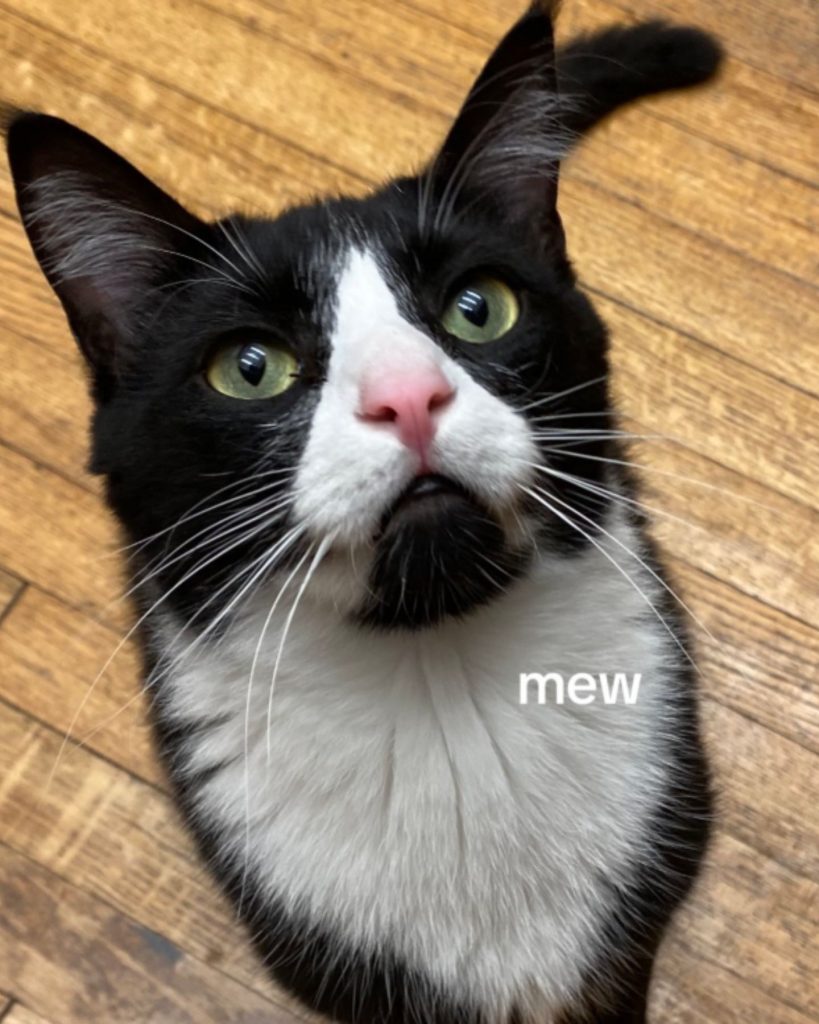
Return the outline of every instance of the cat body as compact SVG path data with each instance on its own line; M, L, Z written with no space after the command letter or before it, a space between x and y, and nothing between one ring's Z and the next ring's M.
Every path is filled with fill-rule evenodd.
M558 165L577 137L619 105L646 94L707 79L720 56L708 36L655 23L598 33L554 52L550 9L536 3L507 34L481 74L438 154L422 174L389 183L370 197L298 207L271 221L240 217L204 224L91 136L55 118L24 114L9 129L9 151L23 222L88 362L95 401L92 468L106 477L108 499L130 542L129 563L155 733L183 816L273 976L326 1018L356 1024L560 1024L644 1021L650 969L664 928L692 883L707 840L710 800L685 631L649 538L608 395L607 334L571 270L556 204ZM533 673L639 676L636 701L523 701L522 680Z

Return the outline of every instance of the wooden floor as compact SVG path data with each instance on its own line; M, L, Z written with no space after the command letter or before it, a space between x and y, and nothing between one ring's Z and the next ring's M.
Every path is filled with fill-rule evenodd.
M719 85L696 94L658 99L619 118L591 141L566 171L562 210L579 273L613 328L617 389L623 414L644 433L667 436L640 449L662 539L687 602L698 619L707 731L720 791L720 825L704 878L665 946L653 993L653 1022L800 1024L819 1020L819 686L819 455L818 262L819 14L814 0L565 0L560 32L633 18L635 9L689 20L717 31L733 56ZM292 1004L266 981L178 826L144 727L132 652L126 647L89 691L129 620L120 601L116 534L85 467L88 405L81 368L56 302L42 280L18 224L5 169L0 184L0 828L0 1016L6 1024L281 1024L298 1019ZM485 55L524 0L131 0L0 0L3 99L68 117L122 151L202 214L235 207L269 211L326 190L362 190L428 155Z

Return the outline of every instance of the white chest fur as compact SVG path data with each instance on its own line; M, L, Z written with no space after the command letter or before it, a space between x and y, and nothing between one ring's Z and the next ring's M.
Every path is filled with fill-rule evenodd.
M369 634L342 622L330 609L311 606L305 596L283 649L267 732L271 672L279 646L281 623L270 625L249 693L250 666L266 610L261 605L234 627L218 649L191 655L169 681L170 713L182 719L226 714L226 723L190 749L191 771L231 760L201 791L203 806L234 848L284 902L368 949L384 943L462 998L479 1000L494 1014L520 999L542 1016L572 997L588 964L592 941L609 906L605 879L622 882L646 838L646 822L664 787L663 739L667 726L673 645L641 595L598 550L570 558L546 558L502 600L461 622L413 635ZM530 672L641 672L639 700L633 705L519 704L519 673ZM655 603L658 585L631 561L627 570ZM608 525L632 549L639 543L624 522Z

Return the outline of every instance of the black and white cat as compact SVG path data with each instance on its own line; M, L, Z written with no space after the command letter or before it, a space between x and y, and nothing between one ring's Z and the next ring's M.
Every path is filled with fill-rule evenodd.
M202 223L101 143L59 119L23 113L8 128L9 153L23 223L88 362L95 401L92 470L105 475L110 503L126 532L158 745L187 823L274 976L312 1008L338 1021L503 1024L644 1021L650 969L662 931L693 880L706 842L710 801L684 633L644 530L607 395L607 333L572 275L556 205L558 163L579 136L618 106L646 94L706 81L720 63L718 45L697 30L650 23L593 34L554 52L550 4L535 4L504 38L476 82L440 151L424 173L391 182L366 199L322 201L269 220L235 217ZM635 704L520 704L520 673L639 673L643 682Z

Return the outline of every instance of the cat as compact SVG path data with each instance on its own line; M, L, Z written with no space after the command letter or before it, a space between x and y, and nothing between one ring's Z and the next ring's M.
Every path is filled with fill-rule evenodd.
M420 174L393 180L365 198L317 201L268 220L237 215L205 224L94 137L53 116L17 112L7 127L8 153L23 225L86 360L94 404L91 471L104 475L108 500L124 531L156 743L187 826L273 977L315 1012L348 1024L563 1024L644 1022L652 964L664 929L696 876L707 842L712 805L686 633L648 533L609 398L606 330L575 278L557 205L558 166L579 139L615 109L644 95L706 82L721 63L720 45L698 29L651 22L589 34L554 50L552 4L540 1L522 15L487 61L436 156ZM530 672L639 672L642 688L633 704L523 702L518 682Z

